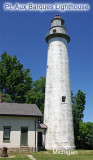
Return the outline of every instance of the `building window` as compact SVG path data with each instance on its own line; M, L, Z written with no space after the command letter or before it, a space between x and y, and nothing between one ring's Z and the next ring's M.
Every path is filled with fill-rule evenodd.
M66 96L62 96L62 102L66 102Z
M55 30L54 28L53 33L56 33L56 29Z
M8 127L4 127L4 128L3 141L8 142L10 141L10 129L12 128Z

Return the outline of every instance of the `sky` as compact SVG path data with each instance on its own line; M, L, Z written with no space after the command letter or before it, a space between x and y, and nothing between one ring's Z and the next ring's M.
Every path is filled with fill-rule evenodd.
M50 20L54 17L55 17L57 13L65 20L66 27L71 39L69 44L68 45L69 63L70 69L71 91L72 89L74 94L76 94L80 88L86 95L86 102L83 121L86 122L93 122L93 8L92 10L93 4L93 0L60 0L56 1L48 0L32 0L34 1L28 0L0 0L0 54L1 54L5 51L12 56L16 54L19 61L23 64L25 69L28 68L32 71L31 72L33 80L37 80L38 79L42 76L46 76L46 72L47 56L48 45L45 40L45 35L49 32ZM44 3L48 4L51 3L53 4L58 3L56 4L63 3L77 3L79 4L86 3L90 5L90 10L88 11L64 11L66 12L60 11L53 11L55 10L49 11L42 11L44 12L36 11L18 11L20 12L14 11L5 11L3 7L3 6L5 2L9 3L10 2L13 4L17 2L20 3L30 3L32 2L37 4L40 3L44 4Z

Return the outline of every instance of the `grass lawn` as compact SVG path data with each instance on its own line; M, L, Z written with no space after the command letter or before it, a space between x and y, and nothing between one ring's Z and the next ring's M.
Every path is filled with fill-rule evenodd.
M51 151L42 151L34 153L31 153L32 156L37 160L93 160L93 150L77 150L78 153L74 155L70 155L70 156L63 154L53 154L53 152ZM0 160L31 160L26 156L28 155L22 154L15 154L16 157L14 158L0 158ZM13 156L15 155L11 155L9 156Z
M35 160L93 160L93 150L80 150L76 151L79 152L77 154L68 156L69 155L59 154L61 155L57 154L53 154L53 152L51 151L44 152L42 151L43 152L32 153L33 157L37 159Z
M11 155L12 154L9 155L11 158L8 157L9 158L0 158L0 160L31 160L26 156L28 155L22 154L17 154L13 155L15 154ZM11 156L15 156L15 158L12 158L13 157Z

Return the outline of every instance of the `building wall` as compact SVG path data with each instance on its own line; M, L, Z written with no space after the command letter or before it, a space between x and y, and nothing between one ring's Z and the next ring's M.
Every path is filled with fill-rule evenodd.
M28 127L28 145L29 147L33 147L34 149L35 145L35 119L37 118L25 117L15 117L7 116L9 117L5 116L0 116L0 148L5 147L3 146L10 148L18 148L20 147L21 133L21 127ZM3 143L3 127L5 126L11 126L10 137L10 143ZM37 146L37 130L36 132L36 148Z
M56 33L61 33L66 34L66 29L64 27L60 26L57 26L50 29L50 34L54 33L53 32L53 30L56 30Z

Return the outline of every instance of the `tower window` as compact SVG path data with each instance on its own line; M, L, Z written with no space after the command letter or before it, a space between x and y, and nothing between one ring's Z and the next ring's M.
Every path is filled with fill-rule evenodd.
M63 23L65 22L61 20L61 25L65 24Z
M53 33L56 33L56 29L55 30L54 28Z
M62 102L66 102L66 96L62 96Z

